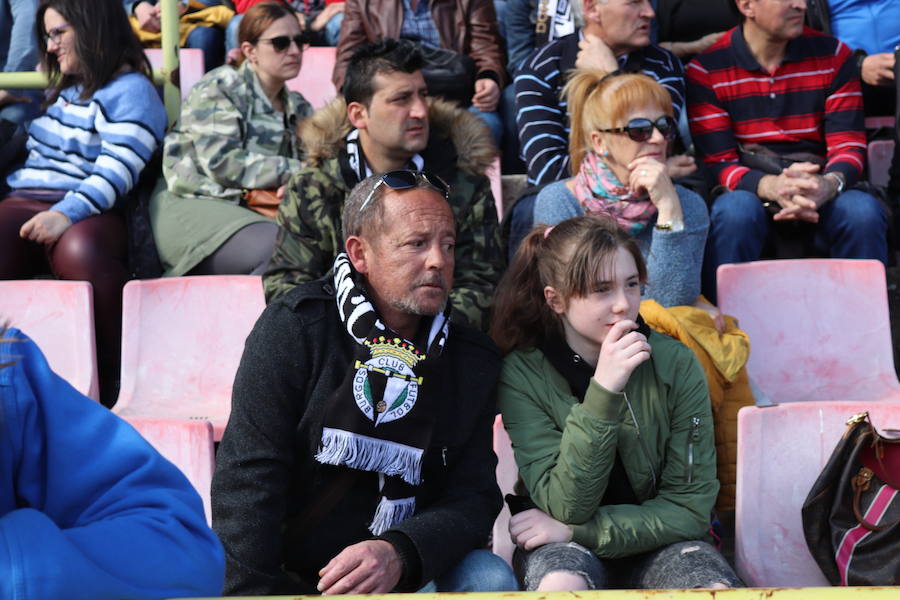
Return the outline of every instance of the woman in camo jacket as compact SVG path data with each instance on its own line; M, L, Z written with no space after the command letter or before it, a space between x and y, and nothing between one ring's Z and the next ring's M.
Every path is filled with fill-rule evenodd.
M295 132L298 123L313 112L310 104L299 93L286 90L285 82L296 77L301 65L300 28L292 11L280 3L268 2L251 7L242 20L239 36L243 61L237 69L225 65L208 73L195 85L182 109L182 117L165 140L163 174L151 201L150 210L155 239L167 275L261 273L271 254L278 228L273 220L247 207L245 198L247 190L268 190L280 194L284 183L300 167L301 152Z

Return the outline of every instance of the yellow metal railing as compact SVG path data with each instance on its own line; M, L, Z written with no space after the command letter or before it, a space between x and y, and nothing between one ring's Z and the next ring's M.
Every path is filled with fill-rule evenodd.
M179 68L179 19L178 0L160 0L162 5L161 12L161 45L163 56L163 69L154 71L154 80L163 85L163 97L169 120L169 125L173 124L180 114L181 97L179 88L181 83L178 76ZM162 77L162 82L158 81L157 77Z
M178 0L160 0L161 8L161 45L163 53L163 68L153 70L154 83L163 87L163 97L170 125L176 120L180 112L180 105L181 99L178 74L179 68L179 19ZM49 83L46 74L36 71L28 72L0 73L0 89L35 89L46 88Z
M673 590L606 590L544 593L540 592L453 593L395 594L382 594L347 596L337 596L343 600L617 600L895 600L900 597L900 586L880 587L783 588L750 588L719 590L697 589ZM260 598L232 598L229 600L321 600L321 596L270 597Z

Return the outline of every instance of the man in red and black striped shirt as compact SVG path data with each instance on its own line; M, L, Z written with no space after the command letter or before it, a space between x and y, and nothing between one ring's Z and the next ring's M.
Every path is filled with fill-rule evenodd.
M717 197L712 207L704 268L704 293L714 298L716 268L721 264L759 259L772 220L814 223L814 244L834 257L876 259L887 262L886 213L873 195L852 187L863 177L866 149L860 82L851 50L836 39L803 27L806 0L735 0L744 21L689 64L686 72L690 129L699 155L725 193ZM754 144L776 154L773 166L765 170L748 166L738 151ZM778 158L798 155L805 158L795 162Z

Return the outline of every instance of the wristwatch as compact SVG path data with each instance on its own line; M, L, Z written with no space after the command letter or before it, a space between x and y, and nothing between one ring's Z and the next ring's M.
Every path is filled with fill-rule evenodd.
M662 231L679 232L684 229L684 225L683 220L668 220L670 221L661 222L657 221L655 225L655 229Z
M836 171L827 172L823 177L827 178L831 177L836 181L837 185L835 195L835 197L839 195L844 191L845 185L845 180L843 174Z

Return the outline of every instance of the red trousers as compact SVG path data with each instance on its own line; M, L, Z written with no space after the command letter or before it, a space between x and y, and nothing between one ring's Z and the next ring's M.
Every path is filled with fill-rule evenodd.
M129 276L127 265L127 234L124 221L120 215L109 212L86 218L68 228L54 244L48 246L19 237L19 228L33 216L49 208L52 204L11 195L0 201L0 279L25 279L50 271L57 279L87 281L93 285L95 331L97 346L101 396L106 404L115 401L113 388L119 376L121 332L122 289Z

